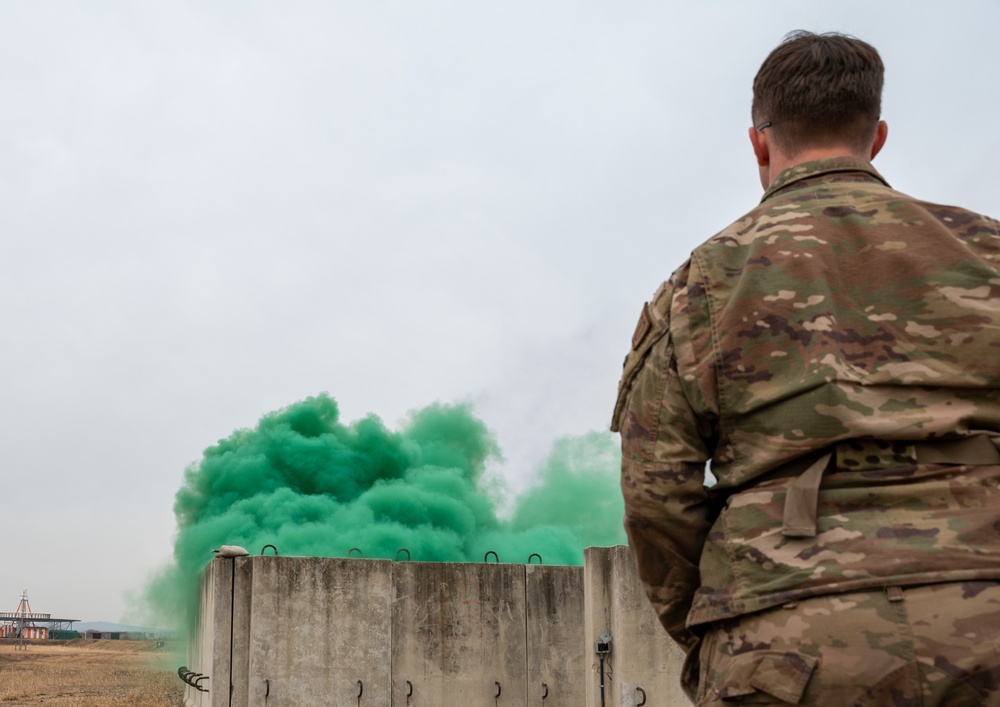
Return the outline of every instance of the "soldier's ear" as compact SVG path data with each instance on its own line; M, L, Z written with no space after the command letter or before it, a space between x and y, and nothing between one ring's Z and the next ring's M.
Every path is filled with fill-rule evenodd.
M880 120L878 124L876 133L872 147L869 159L873 159L881 150L884 145L887 138L888 129L886 121Z
M768 137L766 131L759 130L755 127L749 127L749 137L752 144L757 163L759 167L765 167L769 165L770 161L770 153Z
M749 127L749 134L758 166L759 177L762 188L766 191L768 188L771 180L770 157L770 152L768 136L765 132L754 127Z

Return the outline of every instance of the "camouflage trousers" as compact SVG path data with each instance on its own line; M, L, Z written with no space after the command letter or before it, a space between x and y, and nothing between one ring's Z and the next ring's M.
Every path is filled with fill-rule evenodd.
M876 590L818 597L711 625L700 648L701 671L697 705L701 707L747 704L846 707L1000 706L1000 581L970 581Z

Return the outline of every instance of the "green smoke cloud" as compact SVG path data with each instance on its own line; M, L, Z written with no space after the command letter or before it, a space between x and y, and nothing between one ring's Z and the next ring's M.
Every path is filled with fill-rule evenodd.
M178 525L173 563L151 581L144 598L154 620L185 615L197 596L198 579L213 550L223 544L242 545L253 553L272 543L284 555L343 557L358 547L366 558L393 558L405 547L414 561L482 561L488 551L496 552L501 562L526 562L532 553L539 553L547 564L582 564L584 547L624 543L623 504L618 487L619 454L612 435L596 433L559 440L531 486L516 502L512 518L503 518L498 512L503 497L498 484L483 477L487 462L501 455L491 433L466 405L432 405L411 414L400 432L390 431L373 415L349 425L341 423L336 402L325 393L264 416L255 428L239 430L205 451L202 459L187 469L174 506Z

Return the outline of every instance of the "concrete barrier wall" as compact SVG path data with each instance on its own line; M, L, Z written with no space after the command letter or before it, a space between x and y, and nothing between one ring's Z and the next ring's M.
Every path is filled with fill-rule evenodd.
M604 668L605 700L606 707L636 707L641 704L671 707L691 704L680 688L680 674L685 655L662 628L641 587L634 559L626 546L606 548L586 548L584 569L586 633L595 643L603 635L610 635ZM600 705L600 662L598 658L598 669L587 683L586 705Z
M498 564L393 562L380 560L261 556L216 559L204 570L197 633L188 638L188 668L209 676L209 694L186 689L187 707L327 705L424 707L467 706L600 707L599 662L593 646L605 630L614 635L605 664L605 707L640 705L643 690L649 706L688 704L677 686L682 656L662 631L636 580L634 563L627 548L588 548L585 567Z
M288 557L254 557L249 596L240 599L250 604L249 640L246 649L247 705L355 705L360 691L365 704L389 705L390 678L390 624L392 613L392 562L381 560L312 559Z
M214 584L214 574L217 566L214 562L205 567L200 579L200 588L198 610L197 616L188 617L187 629L188 633L184 666L196 670L203 666L208 669L214 668L210 649L206 651L206 642L210 645L214 632L211 626L205 626L203 622L212 620L215 614L214 605L210 600L211 591ZM184 687L184 694L185 704L189 707L202 707L211 703L201 700L197 692L189 687Z
M524 569L526 581L525 587L527 618L527 694L524 704L534 707L578 707L585 704L585 684L589 674L589 656L583 619L584 611L583 567L526 565Z
M393 569L395 599L393 607L392 644L393 704L411 707L523 705L526 687L526 628L524 574L523 566L506 564L399 563Z
M203 572L200 585L199 611L191 625L195 631L188 636L186 668L198 674L208 676L208 680L203 680L198 683L204 690L199 690L192 686L185 686L185 704L189 707L229 707L230 662L231 616L233 604L232 582L233 576L233 565L231 561L217 560L209 564Z

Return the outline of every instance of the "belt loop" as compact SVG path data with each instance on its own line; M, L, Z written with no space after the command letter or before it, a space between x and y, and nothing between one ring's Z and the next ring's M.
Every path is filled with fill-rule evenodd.
M885 588L886 595L889 602L899 602L904 600L904 593L902 588L898 586L890 586Z

